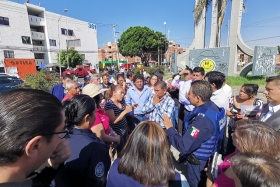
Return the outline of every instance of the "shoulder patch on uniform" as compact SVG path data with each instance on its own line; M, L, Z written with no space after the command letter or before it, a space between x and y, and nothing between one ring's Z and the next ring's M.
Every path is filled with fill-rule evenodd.
M204 116L206 115L202 113L198 113L200 114L196 115L202 118L206 117Z
M105 170L105 166L104 166L103 162L100 162L96 165L95 170L95 174L98 178L99 177L103 176Z
M196 137L200 134L199 133L200 130L194 127L191 127L189 133L193 138L198 138Z

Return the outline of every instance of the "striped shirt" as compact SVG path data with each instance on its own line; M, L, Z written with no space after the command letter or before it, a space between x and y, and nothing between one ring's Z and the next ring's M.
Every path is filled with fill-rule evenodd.
M117 107L111 99L110 99L108 100L107 100L104 107L104 111L111 110L113 110L116 117L120 115L125 109L125 102L123 99L121 102L122 108ZM126 119L125 117L120 120L120 121L115 124L112 124L110 120L110 125L111 127L118 135L123 136L128 128Z
M158 123L162 128L166 128L165 127L162 121L162 115L166 113L171 120L174 109L175 103L173 99L169 96L166 94L158 104L154 105L153 102L153 97L151 97L147 103L143 106L142 112L145 113L149 114L149 121L153 121Z

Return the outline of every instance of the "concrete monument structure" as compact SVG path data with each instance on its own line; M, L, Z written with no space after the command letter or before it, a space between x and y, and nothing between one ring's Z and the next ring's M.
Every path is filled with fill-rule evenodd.
M259 47L255 49L262 51L254 54L254 50L248 46L246 44L243 40L240 32L241 26L242 15L244 7L243 0L236 0L232 1L231 13L230 28L229 36L228 40L229 48L218 48L220 45L220 35L221 19L224 19L219 16L221 5L219 0L212 0L212 13L211 34L210 39L209 48L205 49L205 7L200 18L194 28L195 34L194 39L192 43L188 49L184 53L177 55L177 64L178 68L185 68L185 65L191 66L191 67L199 65L199 66L203 65L207 68L219 71L221 71L227 75L235 75L239 74L237 70L238 65L238 61L237 54L238 50L251 57L255 56L254 61L254 65L252 62L243 67L240 73L240 76L244 76L250 71L252 71L254 76L255 75L273 74L275 70L275 57L277 53L276 48ZM221 56L221 51L224 51L222 57L222 62L216 67L217 56ZM203 62L202 56L205 57L207 65ZM216 62L213 58L213 53L216 60ZM224 55L225 50L228 55ZM197 5L198 0L194 1ZM213 66L210 68L209 63ZM269 67L268 69L264 69L265 67ZM211 59L214 61L210 63ZM218 70L220 66L222 69Z

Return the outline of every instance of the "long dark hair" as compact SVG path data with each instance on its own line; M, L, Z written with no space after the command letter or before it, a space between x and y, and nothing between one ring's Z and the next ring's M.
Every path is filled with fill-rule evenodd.
M156 122L148 121L144 121L138 124L130 136L127 142L120 155L121 158L118 167L118 172L131 177L143 185L148 186L166 186L170 180L175 180L175 174L172 157L170 150L170 145L167 138L166 134L162 128Z
M75 124L75 126L80 126L82 123L83 118L88 114L91 116L96 107L95 100L87 95L81 94L74 97L70 100L64 102L63 104L65 108L66 125L69 130L71 130Z
M0 94L0 140L0 165L4 165L9 163L13 163L20 157L24 154L26 143L34 137L48 133L50 134L54 132L57 127L62 124L63 116L63 107L60 101L54 96L50 94L43 91L30 89L17 89L11 91ZM53 135L47 135L49 136L44 136L49 143Z

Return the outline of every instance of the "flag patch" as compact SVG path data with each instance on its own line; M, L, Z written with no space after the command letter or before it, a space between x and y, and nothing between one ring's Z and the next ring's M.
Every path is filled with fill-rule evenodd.
M198 134L199 134L199 130L197 128L193 127L192 126L189 133L193 138L197 138Z

